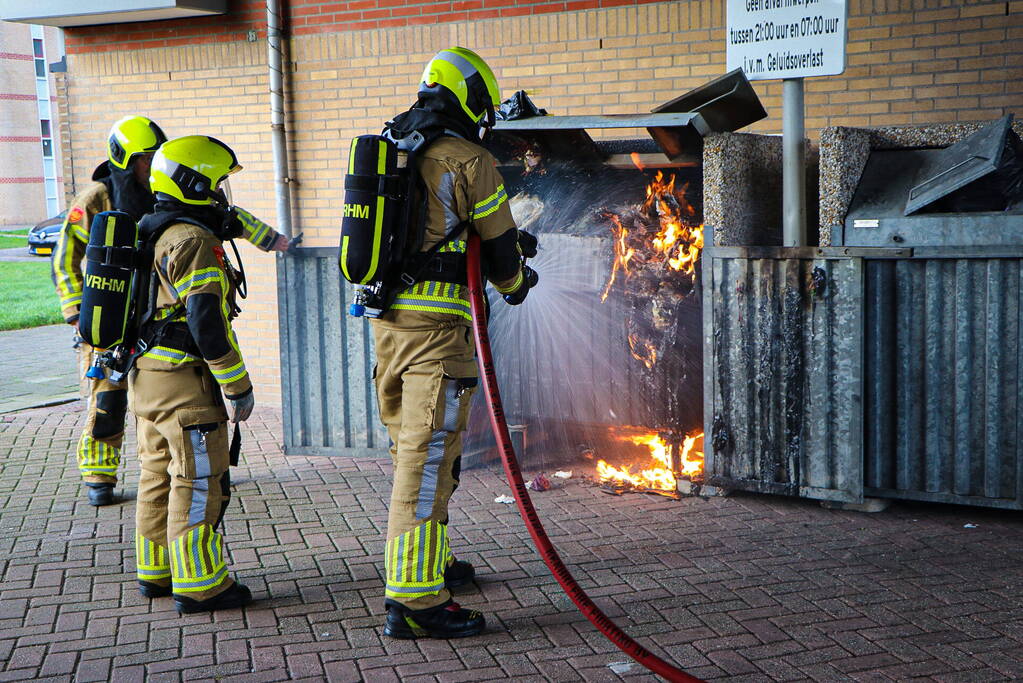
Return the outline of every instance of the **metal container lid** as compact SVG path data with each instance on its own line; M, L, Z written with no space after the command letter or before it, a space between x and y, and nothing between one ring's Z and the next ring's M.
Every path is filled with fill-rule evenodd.
M927 156L916 172L912 187L909 192L904 212L906 216L920 210L962 187L998 169L1014 114L1009 114L982 128L970 136L951 146Z

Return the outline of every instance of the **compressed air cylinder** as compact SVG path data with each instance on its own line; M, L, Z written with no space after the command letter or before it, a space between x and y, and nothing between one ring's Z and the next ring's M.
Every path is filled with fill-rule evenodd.
M352 141L343 203L339 264L345 278L351 283L362 285L381 280L386 275L392 261L392 248L397 230L404 227L399 224L403 206L403 189L398 169L398 152L395 144L388 139L378 135L362 135Z
M138 229L134 220L127 213L112 211L98 213L92 222L86 256L82 298L78 328L85 342L97 349L106 349L116 346L124 340L132 299L132 289Z

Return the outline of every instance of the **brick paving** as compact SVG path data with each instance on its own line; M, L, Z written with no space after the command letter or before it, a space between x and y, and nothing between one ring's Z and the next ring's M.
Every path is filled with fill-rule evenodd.
M73 348L74 330L65 323L18 330L0 331L0 414L45 405L73 400L79 397L78 355ZM52 291L47 290L46 296L52 296Z
M388 460L284 457L278 446L280 412L261 408L251 420L225 528L234 569L259 600L249 608L210 615L177 616L168 599L145 601L135 590L131 544L137 464L128 462L120 505L97 509L85 504L69 452L83 416L81 402L0 415L0 681L39 679L58 681L271 681L293 679L343 681L654 680L604 639L576 612L534 552L514 507L492 502L508 489L497 469L466 471L452 515L452 545L479 568L478 584L458 595L462 603L488 613L488 633L460 641L391 641L381 636L381 553L388 485ZM904 680L915 676L944 681L1023 680L1023 514L906 502L874 515L824 509L807 501L752 495L678 501L643 495L613 497L574 479L563 489L533 495L541 516L575 576L612 618L649 648L705 679L857 681Z

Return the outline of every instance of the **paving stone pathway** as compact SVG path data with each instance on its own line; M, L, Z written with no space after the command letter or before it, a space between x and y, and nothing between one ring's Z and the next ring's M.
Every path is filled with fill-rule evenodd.
M457 599L488 614L488 633L460 641L393 641L382 636L382 552L390 467L388 459L286 457L280 452L280 411L263 408L246 424L243 464L234 471L235 491L226 519L226 537L236 574L252 588L258 601L248 608L211 615L177 616L168 599L145 600L136 592L131 544L138 466L130 455L118 493L125 502L99 509L86 505L69 453L83 418L82 403L0 414L0 681L282 681L578 681L655 680L606 641L575 611L535 553L514 507L492 502L509 491L498 470L466 471L452 511L452 544L460 556L477 564L480 579ZM573 573L609 615L647 647L704 679L739 681L901 681L915 676L944 681L1023 680L1023 514L928 504L898 504L876 515L828 510L806 501L756 495L674 501L648 495L610 496L573 478L564 489L534 494L540 514ZM135 452L130 431L126 451Z
M26 329L0 332L0 414L17 410L73 400L79 397L79 382L77 364L77 354L72 347L74 331L66 323Z

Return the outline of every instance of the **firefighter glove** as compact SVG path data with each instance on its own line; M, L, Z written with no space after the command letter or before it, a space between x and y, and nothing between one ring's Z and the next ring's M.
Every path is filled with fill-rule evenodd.
M538 284L539 277L535 270L527 266L523 266L523 281L519 288L512 292L504 295L504 300L511 305L519 305L524 301L530 289Z
M519 249L524 258L533 258L537 255L538 241L537 237L527 231L518 230L518 243Z
M237 398L229 398L230 406L231 422L236 423L245 421L249 418L254 407L254 393L250 391L244 395Z

